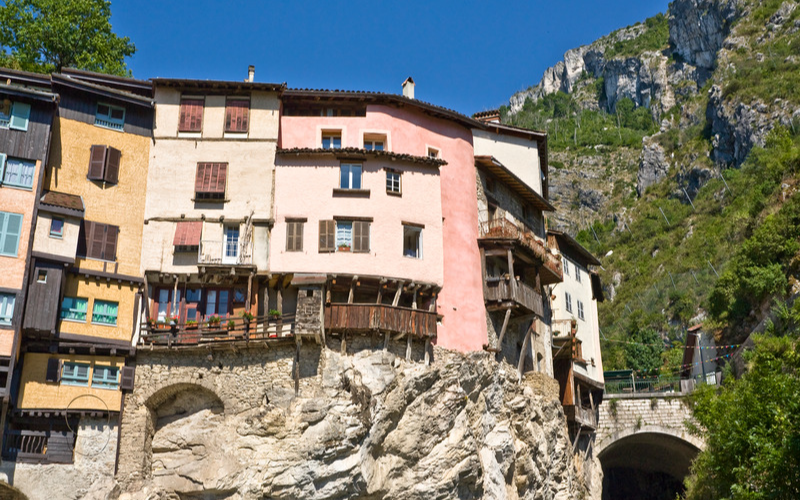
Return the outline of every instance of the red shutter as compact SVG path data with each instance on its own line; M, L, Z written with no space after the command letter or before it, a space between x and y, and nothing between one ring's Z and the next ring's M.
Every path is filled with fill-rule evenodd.
M200 132L202 128L202 118L204 106L204 99L182 99L180 106L180 113L179 132Z
M213 172L209 191L216 193L225 193L226 180L227 176L227 163L213 163Z
M248 128L249 109L250 101L242 99L230 100L226 102L226 132L247 132Z
M117 226L109 225L105 225L105 233L103 253L103 259L109 261L116 261L116 250L119 230Z
M185 221L177 223L173 244L175 246L199 246L202 229L202 222L200 221L192 222Z
M88 172L88 178L92 180L103 180L108 146L98 145L91 146L90 160Z
M108 147L107 160L104 176L104 180L109 183L117 183L118 179L121 156L121 151L112 147Z
M196 181L196 185L195 190L197 193L206 192L209 184L210 177L211 171L211 164L203 163L198 163L197 168Z

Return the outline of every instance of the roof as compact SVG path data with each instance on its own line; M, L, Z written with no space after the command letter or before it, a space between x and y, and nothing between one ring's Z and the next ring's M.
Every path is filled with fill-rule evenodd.
M0 83L0 93L39 100L49 102L57 102L58 98L58 95L53 93L17 85Z
M188 79L160 78L150 79L155 86L174 87L189 89L230 91L231 90L251 90L260 91L281 92L286 89L286 83L267 83L243 81L229 81Z
M695 332L701 329L703 325L702 323L690 327L689 329L688 327L688 332Z
M84 210L84 204L81 196L53 191L49 191L44 193L40 199L40 204L83 212Z
M483 128L483 123L450 109L401 95L379 92L343 90L312 89L287 89L283 94L283 99L301 98L305 97L319 99L337 99L354 100L364 102L383 102L401 105L409 105L414 106L433 116L453 120L469 128Z
M101 85L87 82L67 75L54 74L50 76L55 85L61 85L83 91L89 92L113 99L137 105L149 107L153 107L154 103L151 98Z
M112 75L82 70L74 68L62 68L61 74L85 81L110 87L148 97L152 97L153 91L153 87L152 82L144 80L139 80L131 78Z
M532 188L513 173L493 156L475 156L475 166L490 172L500 180L510 187L514 192L536 208L545 211L555 211L555 207L547 200L539 194Z
M574 255L583 260L583 265L601 265L601 262L590 252L573 238L564 232L557 230L548 230L548 234L555 236L559 242L559 250L564 254L564 248L562 244L566 247L574 251Z
M30 85L49 88L51 86L50 75L30 72L5 68L0 68L0 79L8 80L9 79L17 83L21 83L26 85Z
M500 113L499 109L493 109L475 113L471 117L477 120L479 120L485 118L498 116L501 114Z
M368 157L377 157L388 158L394 161L397 160L439 167L448 164L444 159L425 156L419 156L407 154L396 153L389 151L379 151L356 148L340 148L336 149L310 148L277 148L276 154L284 155L323 156L346 157L364 159Z

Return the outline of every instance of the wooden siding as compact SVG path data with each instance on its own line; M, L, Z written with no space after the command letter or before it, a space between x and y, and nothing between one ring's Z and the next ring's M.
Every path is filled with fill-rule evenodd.
M71 432L22 430L8 429L5 434L5 445L2 457L19 462L42 463L73 463L73 451L75 443L75 435Z
M23 329L41 332L55 332L60 306L61 287L63 278L63 266L44 262L36 262L30 277L30 283L28 291L28 297L23 324ZM38 283L38 276L40 271L46 271L46 283Z
M51 126L53 117L53 108L54 104L50 104L35 100L26 101L17 97L8 97L13 101L25 102L31 105L31 109L27 131L16 130L7 128L0 128L0 143L2 147L0 152L10 156L30 160L39 160L44 161L49 147ZM0 100L6 97L0 93Z
M152 136L153 120L153 109L95 95L87 92L83 93L62 88L60 88L61 98L59 109L59 118L74 120L93 125L95 122L97 103L101 102L124 107L125 115L124 132L147 137Z
M326 305L325 310L325 329L334 332L388 332L394 334L409 334L419 337L435 336L437 331L437 316L435 312L399 307L381 304L353 304L335 303Z
M492 278L486 279L485 298L486 302L498 302L513 301L528 311L536 314L540 317L544 317L544 310L542 297L533 287L521 281L516 281L516 287L511 280Z

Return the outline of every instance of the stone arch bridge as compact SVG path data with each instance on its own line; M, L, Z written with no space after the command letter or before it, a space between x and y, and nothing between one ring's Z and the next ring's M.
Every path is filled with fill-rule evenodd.
M594 444L594 456L598 458L603 468L603 499L628 498L652 499L675 498L675 494L683 490L683 480L688 474L692 461L705 446L701 438L690 433L687 424L692 422L692 415L686 399L691 387L685 383L682 390L655 391L634 393L606 393L603 404L599 406L598 424Z

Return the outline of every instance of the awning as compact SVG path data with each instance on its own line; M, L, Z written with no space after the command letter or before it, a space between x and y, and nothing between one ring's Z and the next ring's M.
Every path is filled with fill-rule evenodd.
M176 226L176 230L173 242L174 246L191 246L195 247L199 246L201 237L203 223L200 220L195 222L178 222Z

